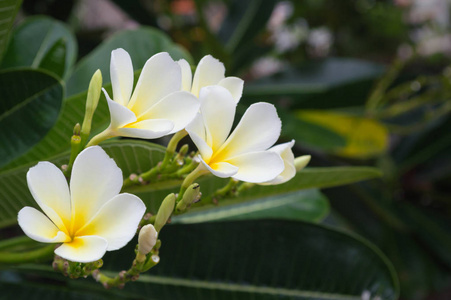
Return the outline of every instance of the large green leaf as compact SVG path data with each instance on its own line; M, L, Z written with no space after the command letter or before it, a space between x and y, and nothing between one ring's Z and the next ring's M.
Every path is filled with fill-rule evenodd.
M281 96L290 97L296 100L291 102L285 101L285 103L293 107L306 108L331 108L353 106L362 104L366 98L373 80L377 78L383 73L384 69L382 66L376 64L355 59L345 58L329 58L322 61L317 61L305 63L295 66L288 66L278 73L270 76L259 79L246 85L244 92L246 98L274 101Z
M327 198L316 189L309 189L311 190L300 191L268 197L242 203L228 205L224 206L220 205L210 210L191 213L173 217L171 223L193 223L210 221L233 220L242 220L257 219L272 218L307 221L312 222L318 222L325 218L329 212L329 203Z
M69 280L38 267L6 272L1 277L3 295L16 297L30 295L35 293L45 295L47 300L58 297L109 298L193 299L361 299L364 295L385 300L397 299L398 287L396 276L391 265L379 250L363 239L325 227L307 223L279 220L267 221L225 222L167 226L161 233L162 246L160 250L160 263L153 269L139 277L138 281L128 283L123 290L103 290L95 287L92 280ZM112 253L104 257L105 269L119 269L128 268L128 262L124 257L133 257L133 242L128 248ZM41 279L39 286L29 284L28 272Z
M15 17L21 5L22 0L4 0L0 2L0 63L7 47L11 28L12 28Z
M70 96L83 91L87 88L91 77L97 69L101 70L103 77L104 83L110 82L110 75L109 75L111 51L118 48L123 48L130 54L135 71L141 69L146 61L153 55L160 52L168 52L174 60L184 58L191 62L191 57L184 49L174 43L162 32L152 28L141 27L135 30L128 30L115 35L103 43L88 55L81 60L76 66L74 71L67 84L67 94Z
M26 152L32 146L42 139L54 124L58 116L63 96L63 87L59 80L48 74L40 71L25 69L20 70L0 72L0 90L2 91L0 101L0 167Z
M3 61L2 68L12 68L25 66L35 68L44 68L58 75L67 75L74 63L77 55L77 44L73 34L64 23L48 17L41 16L29 18L24 22L15 30Z

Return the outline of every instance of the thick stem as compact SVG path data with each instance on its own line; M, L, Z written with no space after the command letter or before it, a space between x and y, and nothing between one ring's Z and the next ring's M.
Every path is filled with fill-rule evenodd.
M183 195L188 187L199 177L209 172L204 168L203 164L199 164L196 169L189 174L184 180L181 186L176 202L178 203L183 197Z

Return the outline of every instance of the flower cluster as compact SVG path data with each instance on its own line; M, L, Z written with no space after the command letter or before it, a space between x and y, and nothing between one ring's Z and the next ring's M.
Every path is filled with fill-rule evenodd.
M119 194L123 184L122 172L111 158L97 144L106 139L117 136L147 139L152 139L179 132L188 134L198 149L198 163L197 172L210 173L219 177L231 177L235 180L266 185L284 183L296 174L295 159L291 149L295 141L273 146L281 133L281 122L273 105L261 102L251 105L244 114L236 127L232 131L237 105L243 93L243 80L236 77L225 77L225 65L211 56L205 56L199 63L193 76L189 63L184 60L175 61L166 53L160 53L151 57L145 64L134 89L134 73L131 58L125 50L117 49L112 52L110 70L112 89L112 97L103 89L109 108L111 119L110 126L89 141L85 149L75 155L69 185L64 175L56 166L48 162L40 162L27 173L28 185L32 195L43 212L31 207L25 207L19 212L18 221L25 234L35 240L46 243L63 243L54 252L59 256L73 262L92 262L101 258L105 252L121 248L133 238L146 209L144 203L135 195L125 193ZM144 227L140 235L139 256L138 262L145 264L147 254L156 244L157 234L175 209L182 211L200 197L199 186L194 184L193 196L168 195L154 222L155 228L151 225ZM303 157L302 168L308 163L309 157Z

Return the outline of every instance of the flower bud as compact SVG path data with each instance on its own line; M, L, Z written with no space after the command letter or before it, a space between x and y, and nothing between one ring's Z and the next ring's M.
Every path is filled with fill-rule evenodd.
M138 252L143 255L147 255L152 249L155 245L157 241L157 238L158 234L153 225L152 224L148 224L148 225L143 226L139 233L138 242Z
M175 194L173 193L166 196L166 197L163 201L158 211L154 225L155 226L155 230L159 232L165 224L166 224L174 209L176 198Z
M100 70L97 70L92 77L89 85L87 97L86 104L85 114L81 131L81 135L84 142L88 138L91 130L91 125L93 116L98 104L100 97L102 85L102 75Z
M186 210L187 207L193 203L198 201L199 200L201 195L200 190L200 185L196 183L193 183L188 187L179 203L178 202L177 207L176 206L177 211L182 211Z
M296 171L299 171L306 167L309 162L310 162L311 156L309 155L303 155L305 156L296 157L294 161L294 166L295 164Z

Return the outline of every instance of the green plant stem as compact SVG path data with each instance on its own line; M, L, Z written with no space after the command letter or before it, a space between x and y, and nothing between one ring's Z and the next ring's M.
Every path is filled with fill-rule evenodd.
M52 257L54 252L55 246L52 244L41 248L25 252L0 252L0 263L14 264L19 263L25 263L34 261L39 259L50 258Z
M85 148L92 146L97 145L103 141L104 141L115 136L113 132L108 128L102 132L93 137L86 146Z
M185 137L188 133L183 128L183 130L176 132L168 144L166 151L165 156L161 165L161 169L164 169L174 155L176 151L177 146L181 139Z

